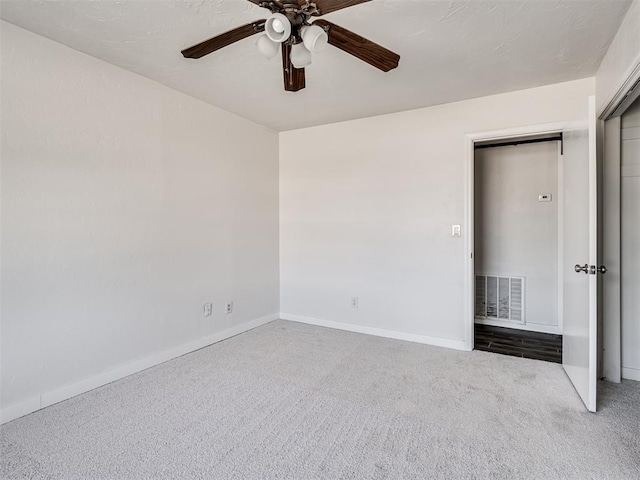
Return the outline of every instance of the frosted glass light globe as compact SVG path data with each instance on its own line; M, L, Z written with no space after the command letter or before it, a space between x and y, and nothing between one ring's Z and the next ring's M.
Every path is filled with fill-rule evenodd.
M328 36L326 32L321 27L314 25L306 26L301 29L301 34L305 47L309 50L314 53L318 53L322 51L326 46L328 42Z
M298 43L300 44L293 45L291 49L290 58L291 62L295 68L303 68L310 65L312 62L312 56L310 51L302 43Z
M279 43L285 42L290 37L292 26L286 16L280 13L274 13L268 17L265 23L265 32L272 41Z
M256 44L259 50L267 59L271 59L276 56L280 49L280 44L272 41L266 34L262 34L264 35L259 36Z

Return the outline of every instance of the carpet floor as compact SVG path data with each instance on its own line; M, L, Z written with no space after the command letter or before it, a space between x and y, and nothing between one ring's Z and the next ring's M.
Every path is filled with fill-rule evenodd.
M283 321L275 322L123 379L0 426L0 478L61 479L401 479L518 478L640 479L640 382L600 383L599 413L588 414L559 364L476 351L469 353Z

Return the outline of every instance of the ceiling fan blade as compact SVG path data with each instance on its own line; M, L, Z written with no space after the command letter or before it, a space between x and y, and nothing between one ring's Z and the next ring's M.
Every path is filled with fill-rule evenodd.
M319 11L318 15L323 15L345 8L363 3L368 2L372 0L314 0L313 3L315 3ZM299 4L305 4L307 0L298 0Z
M294 67L290 59L291 45L283 43L282 46L283 73L284 79L284 86L286 91L296 92L305 88L305 68L299 69Z
M328 29L329 43L334 46L358 58L383 71L387 72L397 67L400 59L399 55L371 41L344 28L322 19L319 19L312 23Z
M204 41L186 49L181 52L185 58L191 58L196 59L202 57L231 44L260 32L264 31L264 28L266 20L262 19L239 27Z

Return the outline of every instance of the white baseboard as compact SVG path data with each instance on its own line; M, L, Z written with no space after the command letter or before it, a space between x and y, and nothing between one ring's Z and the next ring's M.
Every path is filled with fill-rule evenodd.
M629 367L622 367L622 378L625 379L637 381L640 381L640 369L633 368Z
M156 353L145 358L120 366L108 371L67 386L46 392L0 410L0 425L67 399L94 389L133 374L229 338L266 324L278 319L280 315L276 313L255 319L214 334L171 349Z
M562 335L562 333L557 326L549 325L527 323L529 324L514 323L505 321L482 319L477 318L473 320L477 324L508 328L523 330L541 333L546 333L558 335Z
M435 346L467 351L473 350L463 341L453 340L417 334L408 333L373 327L327 320L292 314L280 313L280 319L308 324L330 328L382 337L395 339L430 345Z

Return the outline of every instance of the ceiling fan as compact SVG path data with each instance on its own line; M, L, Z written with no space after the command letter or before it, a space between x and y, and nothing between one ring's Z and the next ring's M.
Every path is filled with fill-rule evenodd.
M182 51L183 57L197 59L252 35L266 32L258 38L257 47L267 58L274 58L281 49L282 55L285 90L295 92L305 88L305 67L311 63L312 54L321 51L328 43L356 57L385 72L396 68L400 59L399 55L375 43L329 21L321 19L310 22L311 17L316 17L348 7L367 2L372 0L247 0L271 11L271 15L266 19L261 19L239 27L204 41Z

